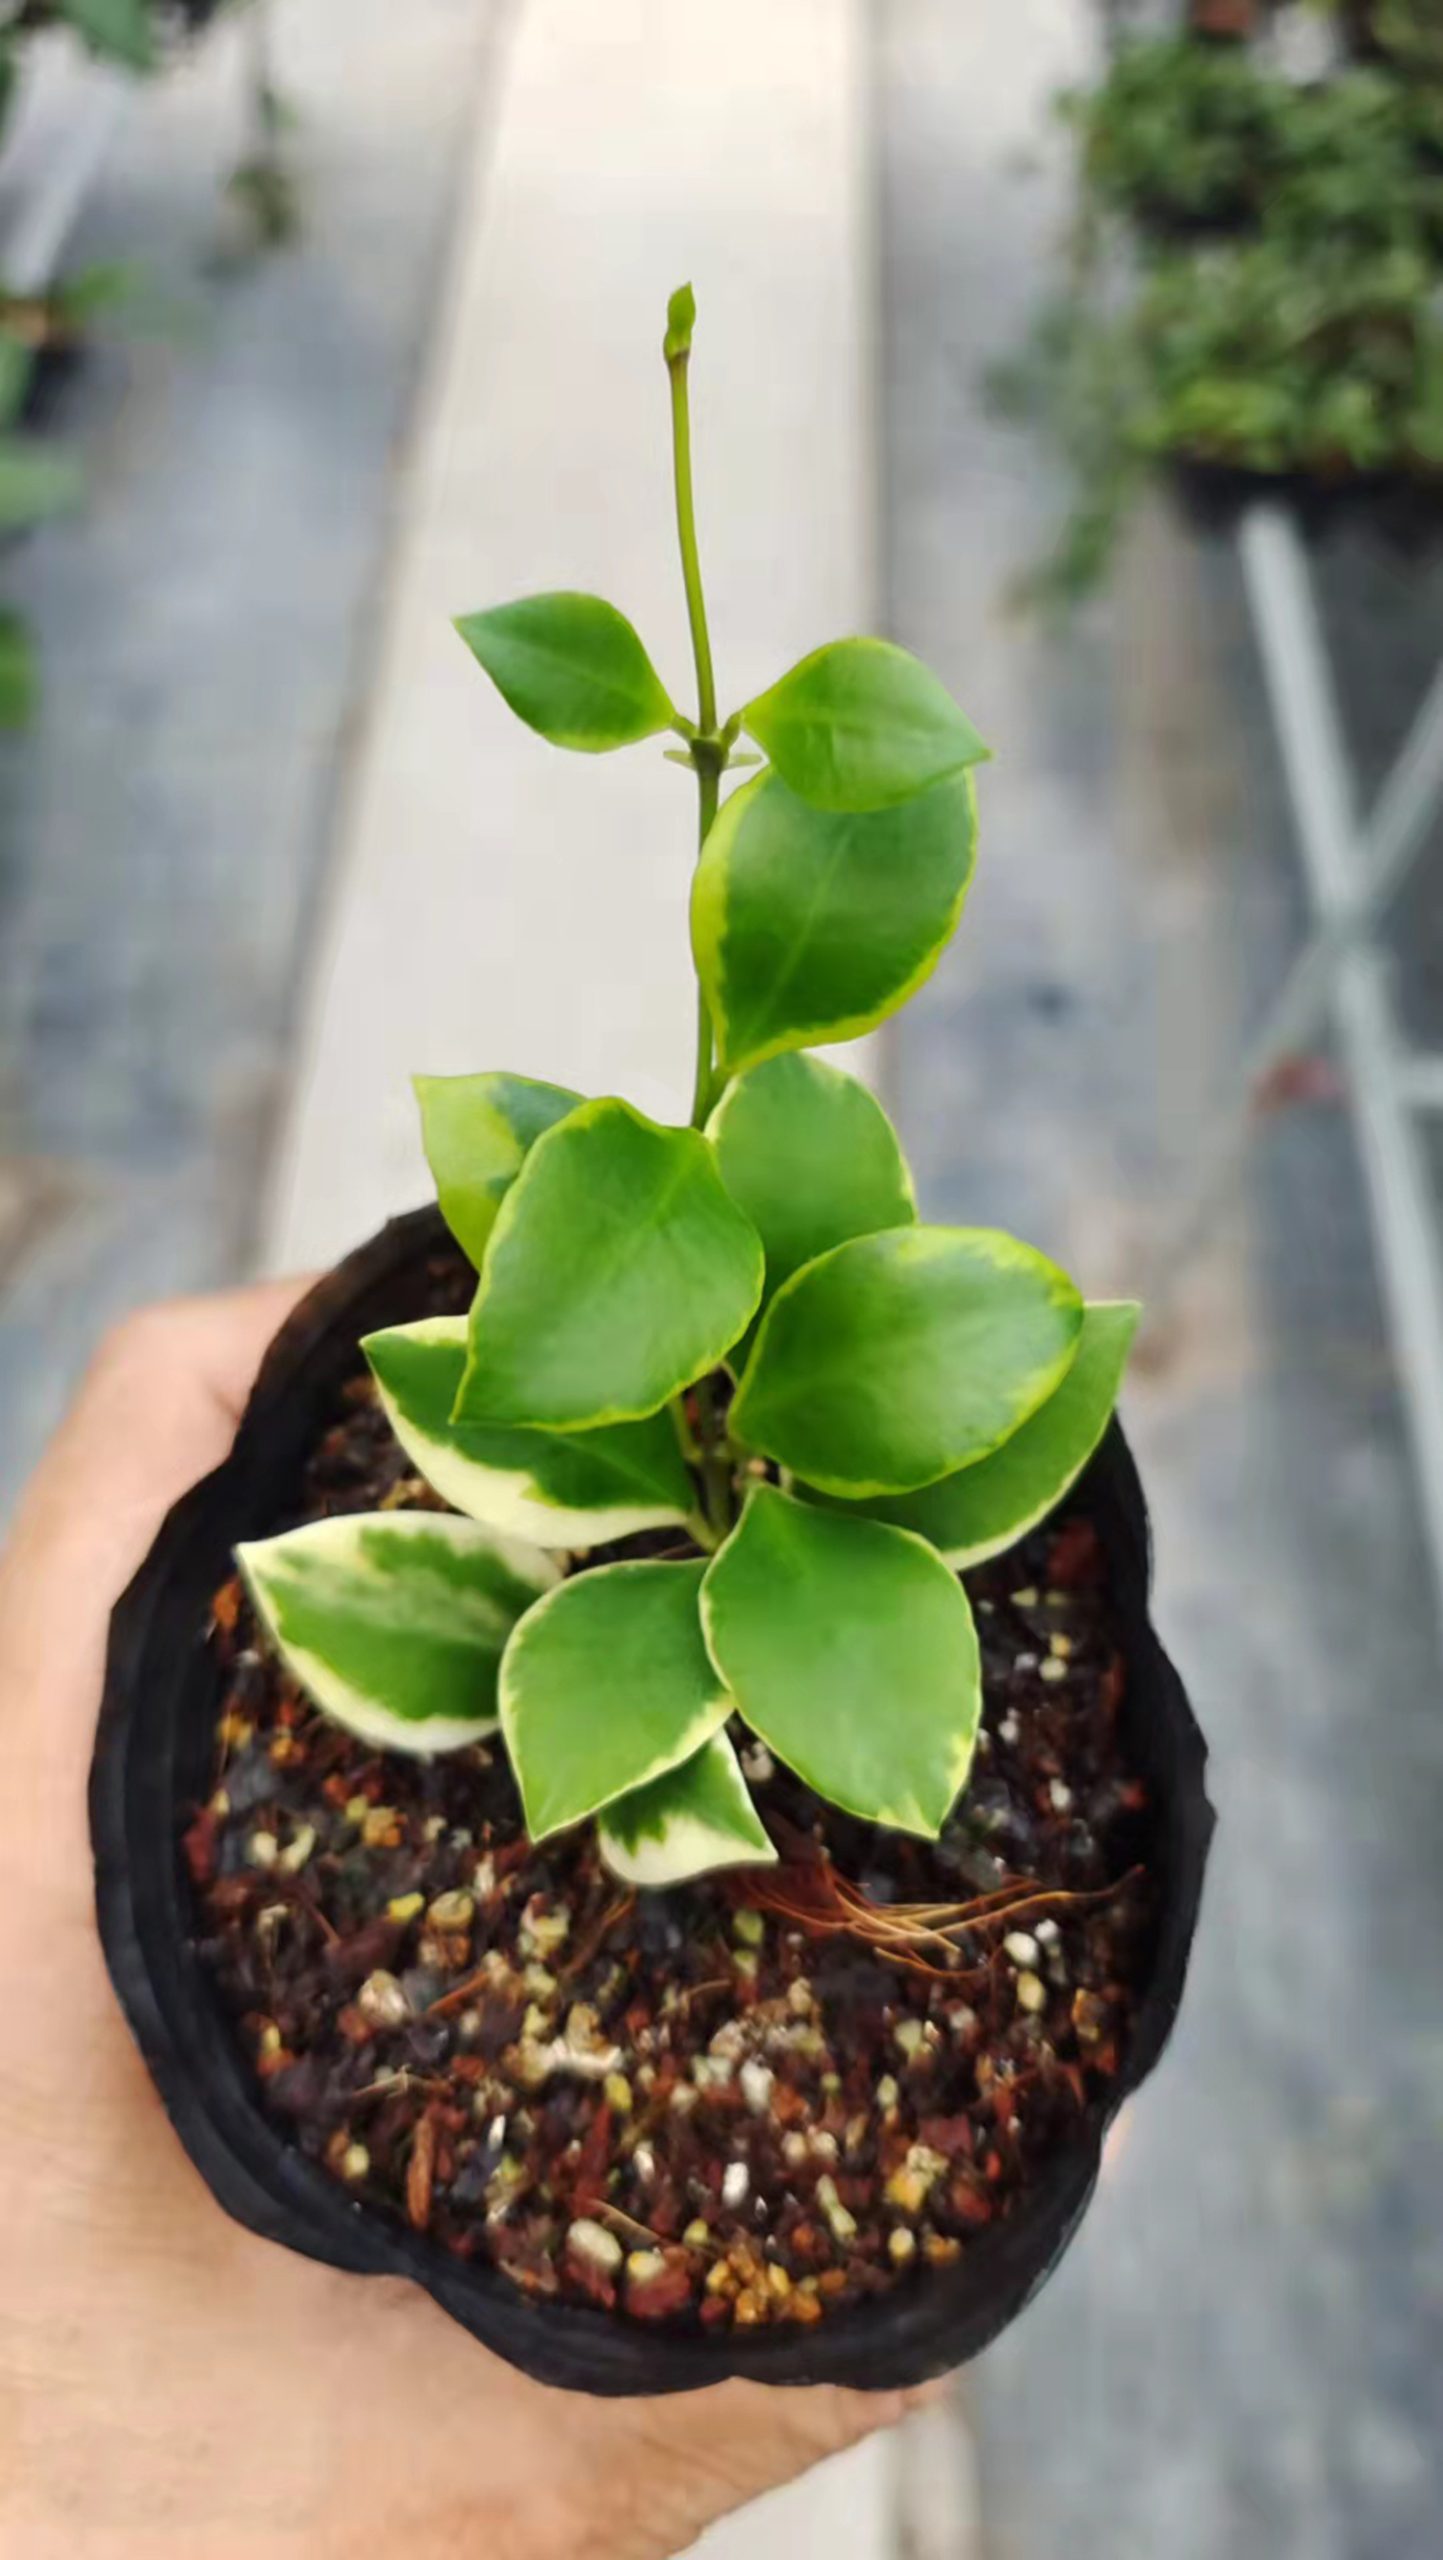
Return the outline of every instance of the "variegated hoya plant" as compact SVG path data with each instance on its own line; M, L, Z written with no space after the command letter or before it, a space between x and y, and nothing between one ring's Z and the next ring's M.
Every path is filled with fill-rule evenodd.
M743 1727L827 1801L876 1823L935 1837L966 1780L981 1710L979 1648L959 1569L1003 1549L1050 1511L1096 1448L1112 1410L1138 1310L1132 1303L1088 1304L1053 1261L999 1231L921 1223L898 1137L866 1088L807 1049L865 1034L925 980L957 926L973 869L980 740L939 682L900 647L855 637L820 648L724 721L718 715L694 524L687 397L694 299L683 287L668 312L677 516L698 692L695 720L675 706L632 625L608 602L578 593L541 594L461 620L459 631L512 710L553 744L598 753L671 732L700 790L700 850L690 899L699 1027L692 1125L660 1127L630 1105L499 1072L417 1082L426 1147L445 1220L479 1277L470 1313L382 1330L363 1344L384 1409L413 1466L450 1508L333 1518L242 1548L239 1560L262 1623L317 1706L376 1746L425 1754L468 1746L500 1725L534 1841L594 1818L608 1865L641 1886L774 1858L731 1735ZM656 1530L673 1533L662 1553L591 1563L591 1551ZM766 761L721 803L744 735Z

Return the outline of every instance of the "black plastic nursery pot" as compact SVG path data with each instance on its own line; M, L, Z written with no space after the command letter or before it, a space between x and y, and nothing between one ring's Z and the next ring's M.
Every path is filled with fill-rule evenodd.
M208 1791L221 1671L209 1637L212 1597L230 1574L235 1543L266 1534L293 1516L300 1474L359 1359L360 1337L425 1311L429 1271L450 1245L438 1213L431 1208L397 1220L331 1272L290 1316L267 1356L229 1458L175 1507L115 1615L89 1794L100 1932L112 1982L184 2148L222 2208L254 2232L345 2271L410 2277L485 2345L541 2382L603 2395L658 2394L701 2387L738 2374L775 2385L834 2383L878 2389L912 2385L967 2362L1015 2318L1060 2260L1094 2193L1107 2122L1154 2068L1178 2014L1214 1818L1204 1788L1206 1749L1181 1684L1150 1623L1148 1517L1135 1466L1116 1424L1068 1504L1090 1516L1105 1556L1115 1632L1127 1673L1120 1712L1131 1762L1145 1781L1153 1923L1127 2044L1108 2094L1049 2159L1012 2214L977 2235L956 2260L815 2324L726 2332L642 2327L600 2308L528 2299L493 2264L458 2258L425 2234L381 2218L301 2152L267 2111L240 2037L197 1950L192 1890L179 1844L186 1820Z
M1178 508L1195 530L1208 537L1230 537L1247 511L1263 502L1284 507L1307 542L1320 543L1346 528L1360 528L1384 549L1413 557L1434 552L1443 536L1443 475L1343 471L1328 475L1292 471L1271 473L1190 456L1175 456L1164 464Z

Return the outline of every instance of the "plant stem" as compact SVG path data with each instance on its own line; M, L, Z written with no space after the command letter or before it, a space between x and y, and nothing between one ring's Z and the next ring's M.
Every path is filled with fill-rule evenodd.
M710 644L701 577L695 519L691 456L688 378L690 347L688 341L667 357L671 391L676 518L698 691L699 727L703 736L712 737L716 729L716 696Z
M712 1104L715 1080L713 1023L705 991L698 977L697 996L697 1039L691 1120L692 1126L699 1129L704 1126ZM698 853L699 857L717 812L719 789L719 770L709 757L703 757L696 765L699 795L699 820Z
M720 783L732 740L718 731L715 682L696 530L691 451L688 373L694 308L688 288L670 305L665 353L671 393L676 521L698 694L698 724L686 741L699 788L698 859L717 815ZM706 1519L717 1542L727 1536L735 1518L734 1481L724 1425L717 1413L712 1379L696 1380L691 1391L697 1420L698 1461ZM691 1124L703 1128L714 1098L716 1082L714 1029L705 990L698 982L696 1055Z
M689 407L690 307L674 340L669 328L666 357L671 393L676 521L698 693L698 727L687 742L699 792L699 856L717 813L720 776L726 762L727 745L718 734L715 682L696 531ZM710 1110L715 1080L713 1026L704 990L699 985L692 1125L701 1128Z

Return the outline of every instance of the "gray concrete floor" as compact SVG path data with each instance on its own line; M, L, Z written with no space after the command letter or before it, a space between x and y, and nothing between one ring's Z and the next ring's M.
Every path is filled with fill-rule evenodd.
M1425 2560L1442 2503L1443 2254L1436 2205L1443 2110L1443 1725L1435 1622L1346 1116L1312 1109L1271 1126L1127 1404L1156 1514L1160 1615L1213 1741L1221 1828L1195 1978L1175 2048L1126 2125L1086 2231L1053 2285L969 2381L989 2560ZM91 239L143 254L199 315L188 337L98 360L68 395L96 477L93 508L18 552L11 584L41 625L49 687L37 734L0 751L0 1214L0 1504L14 1494L99 1324L139 1297L243 1269L366 656L394 471L445 246L452 169L500 17L466 0L293 0L282 14L312 208L300 248L218 284L208 270L239 105L215 71L152 102L91 210ZM1046 90L1082 57L1089 21L1076 0L877 0L874 74L880 209L878 360L888 621L939 667L993 743L979 880L957 949L892 1038L886 1066L929 1212L1008 1223L1068 1256L1094 1291L1128 1285L1300 925L1297 879L1234 565L1154 513L1139 524L1109 598L1060 637L1009 620L1000 593L1043 536L1058 495L1037 452L984 420L976 376L1021 327L1061 210L1055 165L1019 171ZM1365 771L1379 768L1443 625L1437 576L1351 547L1329 561L1325 586ZM1420 890L1404 922L1414 1020L1443 1015L1433 911ZM907 2548L946 2548L934 2516Z
M0 742L0 1410L0 1509L14 1498L104 1323L147 1297L225 1280L248 1262L304 953L368 657L391 483L448 242L451 185L504 8L460 0L284 0L276 12L278 71L298 117L291 145L307 211L296 245L252 263L217 264L230 239L221 190L242 149L246 113L237 30L217 30L189 67L142 93L88 205L67 261L132 260L144 278L145 331L103 341L54 402L56 425L84 451L92 492L82 515L46 528L6 559L7 592L31 616L43 655L44 705L31 735Z
M1133 2111L1084 2234L1053 2286L977 2371L972 2387L988 2560L1396 2560L1438 2549L1443 2270L1436 2206L1443 2063L1439 1973L1443 1743L1435 1621L1348 1124L1337 1110L1293 1113L1267 1129L1126 1409L1154 1504L1161 1619L1212 1740L1220 1830L1194 1981L1174 2050ZM1094 1289L1123 1286L1185 1177L1189 1154L1299 930L1297 880L1237 575L1227 550L1201 550L1159 512L1138 527L1109 598L1058 638L1008 624L998 599L1007 575L1034 552L1058 500L1043 459L979 414L975 374L1023 325L1059 199L1051 176L1018 174L1004 100L1061 63L1073 31L1043 0L959 15L942 0L893 0L881 23L891 624L942 670L992 743L977 890L956 949L892 1038L891 1091L931 1214L1010 1223L1066 1255ZM1365 771L1395 742L1443 632L1438 577L1345 545L1324 562L1325 595ZM1410 909L1411 997L1426 1017L1437 944L1437 889Z

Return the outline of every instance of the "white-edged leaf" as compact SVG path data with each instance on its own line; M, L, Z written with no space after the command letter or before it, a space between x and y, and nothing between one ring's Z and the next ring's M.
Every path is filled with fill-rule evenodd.
M1135 1301L1087 1304L1074 1360L1050 1398L990 1456L915 1493L845 1507L917 1532L936 1545L954 1570L975 1564L1007 1549L1050 1514L1082 1472L1100 1442L1114 1408L1129 1349L1142 1309Z
M466 1515L516 1537L551 1547L590 1547L656 1527L687 1523L696 1512L696 1495L669 1409L641 1421L570 1433L452 1423L450 1419L468 1354L468 1318L435 1317L373 1334L362 1341L386 1417L416 1468L441 1497Z
M766 1261L763 1307L794 1271L849 1238L915 1222L917 1209L911 1177L899 1140L881 1104L854 1076L806 1052L789 1052L753 1068L729 1084L706 1126L725 1184L761 1235Z
M558 1567L538 1548L500 1538L469 1520L438 1513L398 1511L337 1516L236 1548L236 1559L260 1621L296 1679L325 1713L376 1748L426 1754L461 1747L493 1729L498 1719L498 1671L506 1644L519 1618L558 1581Z
M607 1867L622 1880L641 1887L663 1887L724 1867L774 1863L777 1855L752 1802L735 1752L725 1733L718 1732L691 1758L672 1771L611 1803L597 1816L599 1845Z
M861 814L821 811L790 792L775 769L766 768L729 797L711 828L694 874L691 909L693 955L715 1026L719 1064L732 1075L785 1051L858 1037L898 1010L930 975L959 921L974 866L977 795L966 770L893 808Z
M1020 1427L1057 1387L1076 1352L1083 1300L1067 1275L1040 1253L1001 1231L912 1225L854 1238L805 1265L778 1290L765 1313L729 1415L731 1434L812 1485L850 1500L906 1493L984 1458Z
M588 1101L537 1140L497 1214L470 1316L469 1352L455 1418L480 1424L580 1431L648 1416L723 1358L756 1311L765 1268L761 1240L722 1182L713 1149L698 1130L659 1126L619 1098Z
M536 1140L581 1103L581 1095L546 1082L502 1072L456 1076L415 1076L413 1083L421 1113L423 1142L442 1213L456 1240L478 1271L501 1203Z
M808 1507L766 1484L751 1492L740 1524L707 1568L701 1616L709 1650L744 1722L815 1791L857 1817L935 1838L969 1770L982 1706L979 1649L967 1595L933 1547L917 1535L861 1517Z
M705 1563L644 1561L596 1567L572 1577L536 1605L516 1628L503 1659L500 1684L501 1723L521 1793L529 1835L536 1841L583 1818L684 1762L725 1723L731 1703L715 1671L700 1629L699 1592Z
M817 807L834 812L871 812L916 795L965 767L986 759L988 751L947 690L925 665L897 644L865 636L832 642L812 652L743 709L742 721L791 789Z

